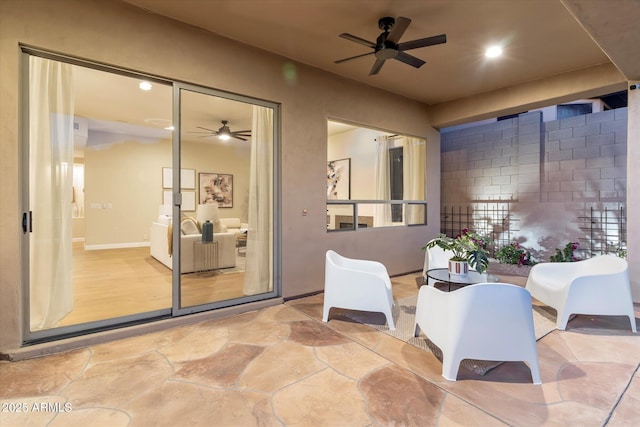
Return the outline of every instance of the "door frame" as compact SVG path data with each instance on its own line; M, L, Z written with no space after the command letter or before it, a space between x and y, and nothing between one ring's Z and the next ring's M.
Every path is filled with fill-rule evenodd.
M273 109L274 125L273 162L273 209L272 278L273 288L272 292L190 307L180 308L179 304L180 270L180 227L173 227L173 245L174 251L172 277L172 307L164 309L67 326L59 327L36 331L31 331L30 322L30 230L23 232L20 241L21 265L21 297L22 307L21 324L23 345L30 345L147 323L190 314L230 307L257 301L279 298L281 294L281 192L280 170L281 110L280 104L246 96L190 84L179 81L70 56L51 52L20 43L19 78L20 95L19 122L19 192L21 211L18 220L21 231L23 219L28 229L31 216L29 201L30 192L29 171L30 142L29 137L29 57L34 56L150 81L174 87L172 111L175 126L172 143L172 165L175 171L180 169L179 89L186 88L266 107ZM180 218L181 192L173 192L173 216ZM180 189L180 174L173 174L173 188Z

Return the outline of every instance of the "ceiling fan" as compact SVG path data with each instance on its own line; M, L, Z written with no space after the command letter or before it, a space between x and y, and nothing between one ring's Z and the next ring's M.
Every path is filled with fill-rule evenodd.
M399 41L411 22L409 18L401 17L395 19L392 17L385 17L378 20L378 27L384 31L378 37L375 43L347 33L340 34L340 37L366 46L375 50L374 51L335 61L338 64L354 59L374 54L376 59L370 71L369 75L374 75L378 73L387 59L394 59L419 69L426 62L405 52L409 50L446 43L446 34L440 35L399 43Z
M207 132L190 132L193 133L207 133L201 137L217 136L221 140L226 141L232 138L238 139L243 141L247 141L246 137L247 138L251 137L251 130L233 131L233 133L227 125L228 121L223 119L221 122L223 126L216 130L206 128L198 126L197 128L202 129Z

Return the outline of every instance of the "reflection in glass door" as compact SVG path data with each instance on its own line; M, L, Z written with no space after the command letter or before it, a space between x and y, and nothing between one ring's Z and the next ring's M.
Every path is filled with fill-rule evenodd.
M230 300L247 300L256 295L272 293L272 225L273 221L272 194L273 108L256 105L244 98L190 86L179 89L180 107L180 167L182 171L195 171L196 177L195 189L181 184L180 258L179 297L178 312L187 312L219 306L228 305Z

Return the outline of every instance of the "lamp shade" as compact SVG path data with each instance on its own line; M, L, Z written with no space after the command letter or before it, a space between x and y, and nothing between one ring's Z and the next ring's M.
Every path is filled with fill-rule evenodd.
M199 224L203 224L208 220L215 225L217 223L219 223L219 215L218 208L217 204L198 204L196 210L196 219Z

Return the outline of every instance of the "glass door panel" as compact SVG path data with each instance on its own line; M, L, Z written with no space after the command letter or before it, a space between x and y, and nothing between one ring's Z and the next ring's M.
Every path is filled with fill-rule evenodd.
M29 253L29 329L36 338L40 332L58 328L76 330L125 319L155 315L159 312L171 312L171 269L153 256L153 223L157 223L164 190L162 180L162 168L171 166L171 131L172 93L170 85L154 82L145 90L141 90L142 79L30 55L28 59L29 80L28 209L31 213L31 232L27 233ZM166 248L166 228L163 237Z
M184 84L145 80L132 73L72 60L65 62L51 54L26 48L21 60L25 73L23 171L23 253L28 262L24 269L26 301L24 323L27 343L148 319L213 309L278 296L274 284L274 210L274 180L277 104Z
M251 238L253 234L257 242L258 234L250 231L250 219L257 223L262 222L267 240L261 253L266 253L267 262L271 260L271 197L265 198L267 209L252 213L251 191L252 169L252 156L263 156L259 165L271 163L273 116L267 117L268 141L262 135L266 132L255 128L254 118L255 110L265 109L242 100L231 99L203 89L184 89L180 89L180 162L182 170L195 171L196 181L195 188L181 184L182 214L180 239L180 308L229 304L223 302L272 291L270 264L262 267L257 245ZM265 278L252 280L262 280L267 283L257 286L247 286L247 268L254 265L267 272ZM271 166L265 171L268 178L260 184L260 190L270 194L271 172ZM257 131L265 149L256 152L254 135ZM259 221L258 215L267 220Z

